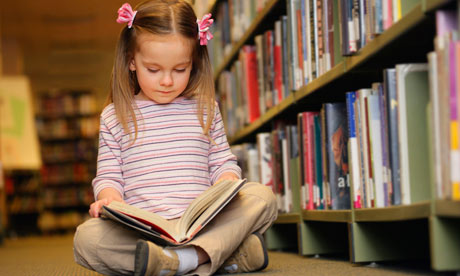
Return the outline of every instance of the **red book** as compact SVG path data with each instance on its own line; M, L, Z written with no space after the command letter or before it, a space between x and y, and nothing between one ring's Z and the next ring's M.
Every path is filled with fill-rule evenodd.
M274 75L275 103L278 104L283 100L283 81L282 76L283 72L282 65L283 67L282 60L282 53L281 30L281 21L277 21L275 24L275 35L274 58Z
M307 204L306 209L310 210L314 209L314 202L315 202L313 189L315 176L314 173L314 141L313 143L314 135L314 116L320 114L317 112L303 112L303 124L302 128L303 132L303 139L302 143L303 151L304 157L303 155L304 163L303 161L304 169L304 177L305 189L308 194L307 199Z
M251 45L246 45L241 48L240 56L243 65L244 83L243 88L247 90L242 92L246 95L246 102L248 118L248 123L252 123L260 117L259 96L258 79L257 62L256 47Z

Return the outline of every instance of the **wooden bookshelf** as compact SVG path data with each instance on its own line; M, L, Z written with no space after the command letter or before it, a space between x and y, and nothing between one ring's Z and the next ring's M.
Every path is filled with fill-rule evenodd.
M444 200L435 200L434 205L434 214L438 216L447 217L460 218L460 201Z
M298 223L301 221L301 217L299 213L290 213L288 214L280 214L275 222L277 224L293 224Z
M260 12L257 16L243 35L241 39L232 47L230 53L226 55L222 62L214 71L214 80L218 81L217 80L218 76L231 64L238 55L239 51L245 43L246 44L249 40L249 39L253 38L255 31L264 21L267 16L272 10L276 4L279 4L280 0L269 0L262 12Z
M299 254L308 255L335 253L349 253L351 263L371 262L418 258L429 259L433 269L439 271L460 270L460 201L444 200L436 200L433 187L419 187L415 184L411 188L415 202L410 204L385 207L343 210L304 210L300 208L299 186L292 187L294 204L298 204L292 213L279 215L273 226L266 234L270 249L298 248ZM286 117L293 118L299 111L305 111L315 104L344 98L345 92L367 87L373 82L381 81L383 69L402 63L426 62L426 54L434 49L433 40L436 34L434 13L437 9L456 6L456 0L407 0L402 3L402 18L382 33L371 40L355 54L342 57L331 69L290 94L277 105L269 109L254 122L239 129L229 140L230 145L254 141L256 134L270 128L275 120ZM233 45L230 52L217 67L213 77L217 82L223 71L231 67L243 45L252 43L255 36L261 34L261 26L273 21L268 15L280 5L286 5L286 0L269 0L266 7L256 17L238 42ZM219 1L213 2L213 10L219 5ZM298 234L293 241L294 231ZM290 237L286 238L287 232Z
M404 205L392 206L381 208L376 208L354 209L354 221L370 222L397 221L419 219L426 219L430 217L431 211L431 205L429 201L426 202L416 203L409 205Z
M423 0L422 3L423 11L428 12L430 12L440 8L448 4L453 2L450 0Z
M36 110L40 110L36 117L41 146L43 165L41 171L41 186L40 190L42 207L38 220L38 224L41 231L47 233L64 230L72 230L87 218L88 205L93 201L94 197L92 193L91 180L95 175L97 155L97 147L99 123L99 119L94 96L90 90L71 90L61 89L54 91L46 91L39 94L36 102L37 106Z

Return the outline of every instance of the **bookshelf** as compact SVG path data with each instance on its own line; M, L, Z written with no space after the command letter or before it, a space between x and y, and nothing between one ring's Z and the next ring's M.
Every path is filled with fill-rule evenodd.
M48 91L40 94L36 103L38 112L36 119L41 145L43 164L40 173L41 183L40 196L43 207L38 220L39 229L43 232L50 232L72 230L87 218L88 206L93 200L91 181L95 174L97 154L97 144L99 120L96 108L95 96L88 90L70 90L60 89L55 91Z
M432 269L439 271L460 270L460 201L437 199L433 182L427 187L412 186L415 200L409 205L396 205L379 208L352 208L348 210L303 210L300 205L299 195L300 185L292 187L295 207L291 213L280 213L272 228L265 234L269 249L288 250L295 250L300 254L309 256L319 254L340 253L347 254L351 263L359 263L418 258L429 259ZM382 70L403 63L426 62L428 53L434 49L433 40L436 34L435 25L435 12L441 8L456 9L456 1L444 0L411 0L402 2L401 12L402 17L382 33L371 40L354 54L337 59L329 70L290 93L280 102L269 109L253 122L242 127L228 137L231 145L255 141L256 134L274 128L274 121L281 118L294 119L300 111L317 110L324 102L343 100L346 92L370 86L373 82L382 81ZM241 39L231 45L231 49L215 67L214 79L219 83L219 78L223 72L233 66L243 45L254 43L254 37L264 32L274 21L274 17L286 14L286 0L267 0L263 9L253 20ZM222 1L213 1L211 8L215 10ZM334 1L334 8L339 1Z

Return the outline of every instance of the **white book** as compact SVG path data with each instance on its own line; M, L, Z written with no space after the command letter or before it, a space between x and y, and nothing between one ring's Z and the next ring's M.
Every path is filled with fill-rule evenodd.
M358 91L359 95L359 106L361 130L362 147L363 157L362 164L364 168L365 191L366 195L366 207L373 207L374 199L374 187L372 175L372 168L369 164L369 158L371 158L368 153L369 153L369 141L367 137L368 129L368 118L366 110L366 106L365 102L367 97L371 94L371 89L361 89Z
M381 124L380 115L379 98L378 94L373 94L368 97L369 107L370 130L369 130L371 139L370 144L371 145L372 159L374 182L376 199L375 203L375 207L385 207L385 194L383 180L383 163L381 133Z
M430 87L430 100L432 104L432 112L431 116L433 131L433 152L432 152L434 167L433 174L434 172L434 177L436 193L438 198L442 198L443 196L442 164L441 147L441 119L440 110L441 108L439 99L438 82L438 71L437 69L438 65L437 61L438 57L436 52L431 52L427 54L428 58L429 83Z
M257 133L257 142L259 158L259 175L260 183L270 188L275 193L273 178L272 150L271 135L270 133L265 132L263 133Z
M291 189L289 164L290 160L289 156L288 135L288 128L284 131L284 135L281 141L282 158L282 162L283 176L284 177L283 181L285 193L284 196L284 210L288 213L292 211L292 193Z

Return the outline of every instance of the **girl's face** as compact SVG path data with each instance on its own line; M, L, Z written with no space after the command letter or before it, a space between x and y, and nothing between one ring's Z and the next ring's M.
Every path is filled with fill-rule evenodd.
M156 35L144 33L137 37L137 48L134 54L134 57L130 64L129 69L136 72L138 82L141 90L137 97L140 99L148 99L160 104L170 103L184 91L187 86L189 80L192 67L192 49L190 40L180 35L175 34L167 35Z

